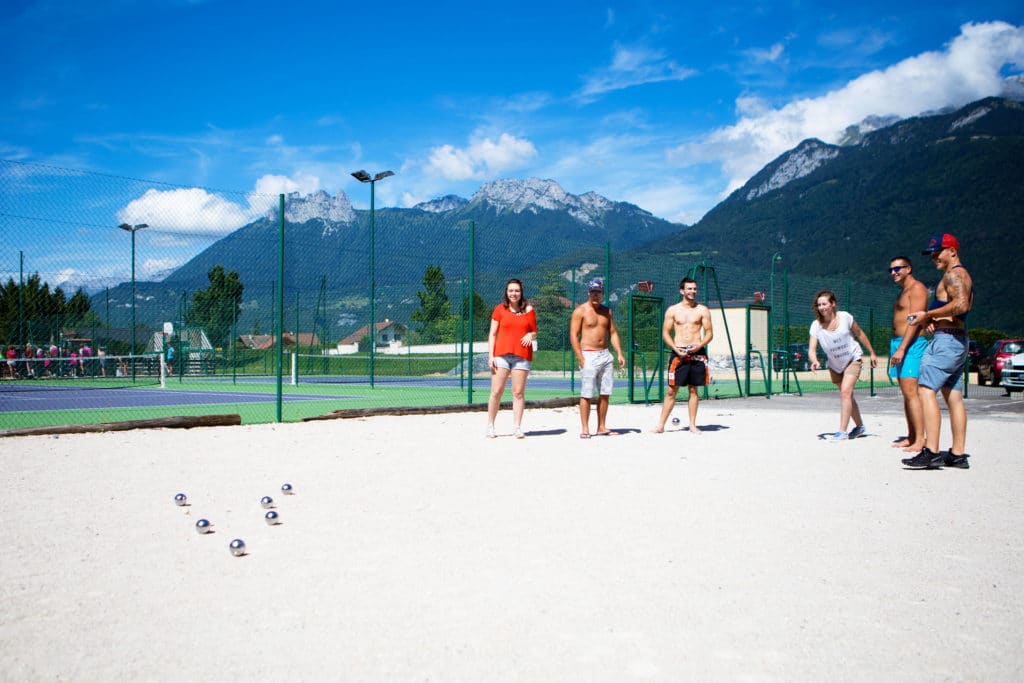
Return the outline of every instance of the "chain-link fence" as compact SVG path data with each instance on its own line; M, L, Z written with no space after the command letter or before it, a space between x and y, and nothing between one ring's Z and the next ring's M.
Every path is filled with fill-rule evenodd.
M878 286L795 276L767 253L763 270L714 265L714 255L617 248L597 229L591 242L563 242L553 230L546 238L550 259L524 252L499 212L476 214L447 210L353 209L344 195L267 195L182 186L32 164L0 161L0 223L6 249L0 269L0 338L6 358L0 383L0 428L184 414L240 413L245 421L296 420L344 408L486 402L489 385L485 349L491 314L510 276L524 280L526 296L537 309L540 334L527 396L540 399L575 395L578 385L569 336L571 310L585 299L585 282L601 276L626 347L629 297L645 289L675 304L680 278L689 274L698 278L701 300L718 312L754 304L774 307L770 341L753 367L747 361L752 348L743 329L729 329L730 354L716 360L714 393L719 397L783 391L833 390L826 377L808 376L791 349L806 342L813 296L821 289L836 291L841 309L850 311L868 334L881 360L887 358L891 304L895 292L880 269ZM892 390L882 368L863 379L872 391ZM643 361L654 370L659 362L654 356Z

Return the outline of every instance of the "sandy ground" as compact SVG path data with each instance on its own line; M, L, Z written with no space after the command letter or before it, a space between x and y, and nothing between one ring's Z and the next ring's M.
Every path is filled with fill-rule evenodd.
M626 434L582 441L574 409L529 411L524 440L483 438L485 417L477 413L0 440L0 481L4 482L0 568L0 678L4 680L289 680L404 681L957 680L1020 681L1024 675L1024 515L1021 401L970 402L972 470L907 471L889 442L904 430L896 400L860 398L870 436L846 443L819 442L817 434L835 429L839 402L833 397L709 401L701 406L702 436L677 430L650 435L658 407L612 406L609 423ZM283 524L268 527L258 500L273 495ZM247 541L249 554L233 558L227 547L236 536ZM213 521L215 533L201 537L193 528L199 517ZM502 413L498 430L511 434L510 415ZM187 493L190 506L175 507L177 492ZM294 484L295 496L280 495L283 482Z

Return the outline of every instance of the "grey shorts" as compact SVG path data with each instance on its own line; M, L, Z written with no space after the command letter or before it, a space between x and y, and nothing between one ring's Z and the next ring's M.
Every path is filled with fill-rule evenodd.
M610 396L613 388L614 370L614 360L611 353L607 349L591 351L583 351L584 365L581 371L581 397L592 398L598 395L603 396Z
M966 343L964 335L936 332L924 353L922 358L918 380L918 384L935 391L945 388L959 391L963 391L963 373L966 356Z
M510 370L518 370L529 371L531 368L531 361L514 354L507 354L499 356L494 356L495 367Z

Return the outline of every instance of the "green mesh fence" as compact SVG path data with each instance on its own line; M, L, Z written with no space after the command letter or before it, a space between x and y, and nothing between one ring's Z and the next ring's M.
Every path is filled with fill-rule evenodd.
M607 302L614 311L626 349L630 298L641 281L668 305L678 300L678 281L694 268L713 264L714 255L613 249L597 230L591 243L562 243L552 234L551 248L562 255L539 262L519 248L498 213L474 222L452 218L452 211L358 210L328 195L285 196L283 220L280 196L184 186L11 161L0 161L0 224L6 249L0 268L0 338L6 362L0 381L0 429L169 415L239 413L245 421L296 420L344 408L483 403L490 389L485 350L490 316L509 276L523 279L527 297L537 309L540 332L527 399L574 396L579 387L568 332L572 307L585 299L585 282L596 275L606 279ZM806 341L814 293L831 288L868 334L880 358L887 358L892 290L880 264L878 286L795 276L766 256L763 270L715 266L716 286L701 282L700 298L712 307L731 308L757 301L774 301L772 337L776 350ZM123 360L128 379L100 371L93 360L88 376L55 377L27 371L26 353L65 364L84 350ZM731 379L713 387L718 398L738 395L731 358L713 358L714 372ZM802 391L834 391L823 372L800 378ZM874 391L893 391L882 367L864 385ZM769 391L760 375L750 378L750 394ZM786 389L786 367L781 367L774 390ZM628 400L624 381L612 400ZM737 341L737 362L742 369L745 351ZM160 361L172 354L161 382Z

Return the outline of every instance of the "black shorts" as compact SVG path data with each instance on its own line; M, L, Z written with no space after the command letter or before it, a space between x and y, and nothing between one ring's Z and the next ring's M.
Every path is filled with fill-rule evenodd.
M669 386L673 387L692 386L703 386L707 384L708 373L705 355L683 357L673 352L669 367Z

